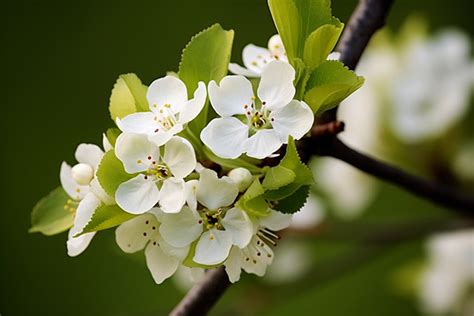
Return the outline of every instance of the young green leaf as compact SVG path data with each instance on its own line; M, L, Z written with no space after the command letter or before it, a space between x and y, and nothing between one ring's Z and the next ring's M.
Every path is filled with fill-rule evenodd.
M291 214L298 212L305 204L309 194L309 185L304 185L295 191L292 195L280 200L276 204L274 208L282 213Z
M108 205L103 205L98 208L95 211L87 225L83 228L82 232L76 235L75 237L79 236L86 233L98 231L103 230L110 228L115 227L132 218L137 216L126 212L116 205L106 206Z
M281 37L288 57L292 65L295 58L301 58L308 66L317 64L317 60L321 58L326 58L330 51L324 55L333 40L332 38L325 37L320 39L328 40L328 43L319 42L318 35L310 35L320 27L327 24L332 25L338 28L342 27L342 23L337 19L332 16L330 4L330 0L268 0L269 5L274 22ZM314 53L316 57L308 54ZM309 37L313 38L308 41Z
M111 151L106 152L101 161L98 167L96 175L99 182L101 186L105 191L108 194L113 197L119 185L124 182L134 177L134 175L127 173L124 168L121 161L116 157L114 151L110 150Z
M307 84L304 99L315 113L323 112L337 105L355 91L362 86L364 79L363 77L357 75L346 67L339 61L326 61L314 70Z
M110 114L113 121L115 122L116 118L122 118L132 113L143 111L149 111L148 103L146 97L147 88L134 73L120 75L115 84L111 94L109 108Z
M296 175L293 171L282 166L278 165L279 166L272 167L267 170L265 177L262 183L263 188L267 190L274 190L287 185L291 183L295 180Z
M32 226L29 230L30 233L39 232L45 235L52 235L60 233L72 227L74 220L75 209L78 202L72 201L65 191L60 187L58 187L45 197L42 198L35 206L31 214L31 222Z
M323 25L318 28L310 34L306 41L304 51L304 60L306 64L309 68L313 69L318 66L326 60L328 55L332 52L343 30L344 24L339 22L335 25L329 24Z
M268 215L269 207L266 201L263 196L265 191L261 184L259 179L257 177L247 190L237 202L236 206L245 211L253 215L261 217Z
M212 80L218 82L228 73L228 65L230 61L234 33L233 30L226 31L217 23L194 36L184 49L179 66L178 76L185 84L188 91L189 97L192 97L199 81L203 81L207 84ZM195 135L199 135L206 124L214 114L209 108L207 103L204 108L198 116L191 122L188 125Z
M112 146L115 146L115 143L118 136L120 135L121 131L117 128L109 128L108 130L107 128L106 134L105 134L108 140Z

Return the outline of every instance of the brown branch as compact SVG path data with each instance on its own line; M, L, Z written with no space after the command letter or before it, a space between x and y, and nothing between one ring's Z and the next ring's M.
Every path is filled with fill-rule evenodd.
M169 315L176 316L180 316L193 315L197 316L202 315L206 315L212 307L223 294L230 284L226 273L224 267L219 268L207 271L202 281L194 286L185 296L177 306L173 310Z
M418 196L435 203L457 211L464 215L470 216L474 216L474 194L470 194L464 193L450 187L421 178L410 174L400 169L363 154L349 147L334 136L326 137L314 137L310 139L311 145L304 148L312 149L314 154L333 157L341 160L361 170L378 178L398 186Z

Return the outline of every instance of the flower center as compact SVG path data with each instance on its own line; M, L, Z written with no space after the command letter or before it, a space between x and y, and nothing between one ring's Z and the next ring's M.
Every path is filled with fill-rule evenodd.
M161 181L170 177L171 173L168 167L164 164L160 164L152 163L152 164L149 169L145 171L145 180L149 177L153 177L155 181Z
M220 221L225 213L225 211L228 209L224 208L218 208L220 209L214 211L206 209L201 209L200 213L202 220L198 220L200 224L204 224L205 228L208 230L215 228L219 230L224 230L224 228Z
M154 111L155 116L154 117L154 121L162 128L166 130L168 130L172 128L177 122L176 115L172 109L170 104L165 104L158 109L159 110ZM153 108L158 108L157 104L153 104ZM160 129L160 128L156 128L155 133L157 133Z
M272 118L270 118L270 111L265 107L266 103L265 101L261 101L261 106L257 106L255 97L253 97L250 105L246 104L243 106L245 111L245 116L247 124L252 132L256 132L257 130L271 128L271 123L275 120Z

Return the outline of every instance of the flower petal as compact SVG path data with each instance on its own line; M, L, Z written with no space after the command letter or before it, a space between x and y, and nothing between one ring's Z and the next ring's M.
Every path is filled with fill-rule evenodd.
M185 183L185 188L186 202L189 207L193 210L197 210L197 188L199 181L197 180L191 180Z
M159 147L155 144L149 141L147 136L141 134L131 133L121 133L117 139L115 147L115 153L117 157L123 164L126 171L131 174L147 170L152 163L152 161L159 161Z
M206 207L211 210L215 210L219 208L231 205L235 200L239 192L237 185L228 177L223 177L219 179L216 172L210 169L206 169L201 172L197 190L197 200Z
M292 100L289 104L280 109L271 112L270 116L272 125L274 129L280 137L280 139L283 143L287 143L289 134L295 139L299 139L305 135L312 127L314 120L314 115L310 107L305 102L296 100Z
M114 198L107 194L103 188L100 185L99 181L95 178L91 181L90 186L90 192L96 195L97 198L101 200L101 202L102 202L107 205L111 205L116 204Z
M243 76L235 75L224 77L220 82L219 87L214 80L210 82L208 88L210 101L212 106L221 117L229 117L238 114L245 114L246 110L245 106L249 106L252 104L254 95L251 82Z
M252 237L253 233L253 225L249 218L247 214L238 208L235 207L229 210L221 221L221 222L225 229L227 231L231 233L233 244L241 248L246 247L249 243Z
M179 79L175 77L171 76L166 76L166 77L158 79L152 82L148 89L147 94L147 98L149 106L152 111L156 111L164 106L169 107L173 113L179 112L184 103L188 100L187 91L185 84Z
M282 61L274 61L269 63L262 73L261 80L257 92L258 96L262 102L265 102L265 107L270 110L273 110L281 108L289 103L293 98L295 94L295 89L293 83L295 76L295 71L289 63Z
M204 106L206 102L207 92L205 83L201 81L198 84L198 88L195 90L193 99L186 102L181 109L179 115L179 121L182 125L192 120L199 115Z
M243 62L246 68L258 74L261 74L263 69L273 60L274 60L271 55L270 51L262 47L259 47L252 44L248 44L250 45L245 46L243 50L242 56Z
M161 128L161 126L155 119L155 114L151 112L139 112L133 113L128 115L122 119L117 117L116 122L117 125L122 132L129 133L133 133L151 135L156 131L154 130Z
M256 77L260 77L260 73L258 73L243 67L238 64L234 63L230 63L228 68L230 72L231 72L236 75L241 75L247 77L252 77L250 78Z
M241 271L242 265L242 254L240 249L236 247L232 247L232 248L228 257L224 263L225 267L225 271L226 271L230 282L234 283L240 280Z
M172 246L177 247L184 247L189 245L200 236L203 230L203 224L199 215L186 206L178 214L165 214L162 218L162 222L159 230L164 240Z
M164 161L170 170L173 175L178 178L183 178L190 174L196 167L197 162L193 146L191 145L189 141L181 137L174 136L165 144L164 153L162 160Z
M283 43L279 34L275 34L269 39L268 44L268 48L271 53L275 56L285 56L285 49Z
M141 175L137 175L137 176L119 185L115 196L117 204L124 210L132 214L141 214L146 212L149 210L158 202L160 193L155 183L151 178L145 179L145 176Z
M271 129L264 129L258 131L246 141L245 145L246 153L250 157L261 159L268 157L273 153L280 148L283 143L278 135L275 130Z
M274 210L270 210L270 214L268 216L261 218L259 225L262 226L274 231L279 231L286 228L291 224L292 216L291 214L284 214L280 212Z
M95 170L97 170L97 168L104 154L104 153L100 147L94 144L80 144L77 148L75 153L75 157L76 159L79 163L83 163L89 165Z
M96 209L101 205L101 201L92 193L88 193L84 198L79 204L77 209L73 227L70 230L68 234L68 239L67 243L68 255L72 257L80 254L86 249L89 244L95 233L89 233L82 235L78 237L73 237L77 234L80 233L90 220Z
M158 234L158 228L159 224L155 216L151 213L147 213L136 217L123 223L116 229L115 233L116 241L121 250L127 253L133 253L143 249L148 242Z
M196 246L195 254L193 260L197 263L207 265L214 265L222 262L228 257L230 250L232 246L232 237L228 232L215 229L212 229L203 233Z
M69 196L73 199L77 201L83 199L85 195L89 192L89 185L80 185L76 182L72 176L72 168L66 162L62 162L60 170L60 181L63 188Z
M151 273L154 280L157 284L160 284L175 273L179 265L179 259L167 255L163 250L159 243L150 242L145 250L146 261L148 269Z
M217 118L212 120L202 131L200 137L204 144L208 147L218 156L223 158L234 159L239 157L244 151L243 145L248 137L248 127L236 118L230 117L225 118Z
M159 203L161 208L163 212L168 213L178 213L181 209L185 203L186 199L185 188L185 183L183 179L175 178L171 178L164 180L163 185L159 193Z
M164 144L169 141L172 137L183 130L183 125L179 123L178 123L174 125L169 129L162 128L160 129L152 135L149 136L149 139L158 146L160 146Z

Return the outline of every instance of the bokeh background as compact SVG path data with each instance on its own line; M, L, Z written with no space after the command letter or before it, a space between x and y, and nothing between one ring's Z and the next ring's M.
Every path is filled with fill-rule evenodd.
M107 108L111 89L119 73L135 72L147 84L171 70L177 69L181 51L192 35L216 22L236 31L232 61L241 62L241 50L248 42L264 46L275 30L266 2L262 0L233 0L169 1L149 0L127 1L117 0L85 1L17 1L2 3L1 30L2 89L5 93L1 118L2 170L1 185L0 240L2 253L0 261L0 314L5 316L16 315L164 315L176 304L184 293L182 283L171 279L163 285L155 285L144 263L144 254L124 255L115 244L113 230L98 234L86 252L77 258L68 258L65 247L66 233L51 237L28 233L31 209L39 199L58 185L59 166L62 160L73 162L73 152L80 142L101 143L101 132L112 125ZM231 287L213 311L213 315L407 315L420 315L419 303L415 297L405 294L403 276L411 264L423 259L424 249L423 238L414 238L382 248L354 242L358 235L357 229L353 234L346 232L344 240L306 236L291 237L312 261L309 274L289 282L246 276L243 281ZM378 193L374 200L354 223L355 228L363 220L389 225L405 219L435 220L453 217L448 211L416 198L392 186L378 182ZM389 28L397 32L406 17L414 13L422 14L429 22L431 32L450 25L462 29L472 38L474 31L471 2L459 0L446 1L440 0L420 1L398 0L389 18ZM356 4L355 0L333 0L333 13L345 23ZM296 255L285 264L291 266L300 262ZM463 124L472 125L472 112Z

